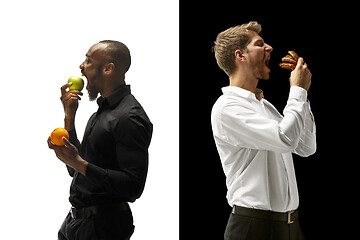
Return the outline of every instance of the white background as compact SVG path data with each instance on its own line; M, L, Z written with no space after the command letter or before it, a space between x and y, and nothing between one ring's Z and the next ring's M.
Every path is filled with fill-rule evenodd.
M126 82L131 85L132 92L143 106L154 125L153 139L150 148L150 161L148 177L144 192L141 198L131 205L136 228L132 240L147 239L178 239L179 212L178 177L178 124L179 42L178 1L161 0L101 1L82 0L44 1L13 0L0 2L0 29L1 33L0 46L0 77L1 85L0 104L1 108L0 169L0 239L56 239L58 230L70 208L68 200L71 179L63 163L59 161L47 146L46 141L52 130L58 127L63 127L63 111L60 99L60 88L71 75L80 76L79 65L84 60L87 50L96 42L107 39L121 41L129 47L132 57L132 64L126 76ZM96 102L89 102L86 89L77 114L76 127L81 141L88 117L97 109Z

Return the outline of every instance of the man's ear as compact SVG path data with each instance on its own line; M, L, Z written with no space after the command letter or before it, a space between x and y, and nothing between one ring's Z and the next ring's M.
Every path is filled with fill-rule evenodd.
M242 61L246 61L246 57L244 55L240 50L236 50L234 53L235 55L235 59Z
M115 67L114 63L108 63L105 68L105 73L108 74L112 73L114 71Z

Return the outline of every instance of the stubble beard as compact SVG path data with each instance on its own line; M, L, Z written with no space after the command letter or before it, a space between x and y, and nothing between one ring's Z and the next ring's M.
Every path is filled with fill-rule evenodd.
M87 86L89 100L91 101L95 101L97 99L98 95L100 92L97 87L93 84L92 83L88 78L88 88ZM98 70L96 71L93 78L91 79L95 80L93 79L98 79L100 71L100 69L96 69Z
M95 101L97 99L99 91L94 87L93 87L89 85L88 94L89 100L91 101Z

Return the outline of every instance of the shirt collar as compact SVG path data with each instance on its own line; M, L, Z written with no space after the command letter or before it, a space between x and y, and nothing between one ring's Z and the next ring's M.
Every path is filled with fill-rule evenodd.
M223 94L229 94L227 93L238 95L244 98L249 98L257 100L257 99L254 93L252 93L252 92L242 88L233 86L226 86L228 87L223 87L222 90ZM257 95L260 95L262 99L263 97L263 92L262 90L257 88Z
M240 96L244 98L255 98L255 95L251 92L242 88L233 86L222 87L222 92L225 94L235 94Z
M106 103L111 108L115 107L125 96L131 93L130 86L131 85L124 85L107 96L105 97L100 96L97 100L97 105L98 103L99 107L105 107Z

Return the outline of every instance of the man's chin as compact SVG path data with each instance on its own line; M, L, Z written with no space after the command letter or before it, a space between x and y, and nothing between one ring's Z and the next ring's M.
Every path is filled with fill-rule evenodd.
M268 75L267 76L263 76L260 78L259 79L263 80L267 80L271 77Z
M268 80L270 78L270 74L268 73L264 73L263 76L262 80L263 79L264 80Z
M92 92L88 90L88 96L90 101L95 101L96 100L98 96L98 92Z

